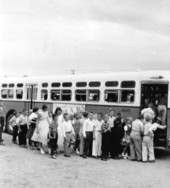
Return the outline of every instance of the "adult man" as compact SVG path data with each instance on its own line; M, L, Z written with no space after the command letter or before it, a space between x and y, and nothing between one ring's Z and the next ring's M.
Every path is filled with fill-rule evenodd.
M158 104L158 109L159 117L161 117L162 125L165 125L166 123L167 109L166 104L167 106L167 97L166 96L162 96Z
M109 141L109 147L108 145L109 149L109 153L111 154L113 145L114 135L114 122L116 118L114 115L114 111L111 107L109 110L109 127L111 132L108 133L109 139L108 137Z
M141 113L144 117L145 120L146 116L150 116L152 120L155 118L156 114L154 108L154 106L152 102L149 102L148 107L149 108L144 108L141 112Z
M3 143L2 134L4 126L5 112L5 106L4 108L2 101L0 104L0 145L6 145Z
M132 122L132 128L130 136L130 159L133 160L141 161L142 159L142 142L143 126L144 126L143 123L143 119L144 119L142 115L139 115L137 119L136 120Z
M89 117L89 118L84 121L83 128L83 135L85 140L83 141L85 141L84 144L84 151L83 158L87 158L87 154L88 156L92 156L92 149L93 135L93 131L95 124L93 120L93 112L90 112Z

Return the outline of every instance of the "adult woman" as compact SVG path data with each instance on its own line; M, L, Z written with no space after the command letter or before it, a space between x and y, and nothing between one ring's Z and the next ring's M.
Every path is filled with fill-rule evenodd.
M125 123L124 121L123 114L122 112L118 112L118 114L114 122L114 126L112 134L112 145L113 143L112 148L111 157L114 159L118 159L119 154L122 153L121 148L121 141L124 135L124 127Z
M47 137L49 130L49 126L48 111L48 107L45 105L43 105L41 110L39 110L38 115L36 127L36 130L33 135L32 140L35 141L39 142L40 144L40 150L41 154L45 154L43 147L45 145L47 145Z
M57 115L58 119L58 148L60 151L64 149L64 137L63 124L64 118L63 120L62 109L59 107L57 107L55 111L55 115Z
M102 119L102 113L98 113L97 117L97 121L96 119L93 133L93 145L92 154L95 158L99 158L101 155L101 151L102 137L102 133L101 129L102 125L104 122Z

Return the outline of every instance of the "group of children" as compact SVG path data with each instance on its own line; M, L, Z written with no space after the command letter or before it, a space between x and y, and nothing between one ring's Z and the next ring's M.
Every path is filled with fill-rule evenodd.
M122 158L146 162L149 156L149 161L151 162L155 161L154 154L153 138L154 132L157 128L165 129L166 125L162 126L159 117L156 123L152 123L153 120L150 114L146 113L140 116L134 121L131 117L125 119L122 112L119 112L115 118L113 109L110 109L109 113L104 115L102 113L94 114L91 112L82 112L72 115L66 113L62 114L62 108L57 108L54 114L48 111L47 105L43 105L42 109L34 108L32 112L28 115L26 109L21 113L14 112L14 116L9 121L13 128L13 141L16 145L18 135L18 144L22 147L27 147L27 140L30 149L40 148L41 154L45 154L44 147L47 144L51 158L56 159L57 155L57 151L64 149L64 157L70 157L70 151L72 147L76 152L78 154L85 159L88 157L100 158L105 161L109 159L109 158L116 159Z

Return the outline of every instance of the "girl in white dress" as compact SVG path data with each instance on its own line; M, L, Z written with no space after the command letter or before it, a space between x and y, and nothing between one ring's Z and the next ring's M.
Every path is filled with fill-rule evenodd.
M57 142L58 146L58 150L60 151L64 151L64 135L63 124L64 118L63 120L62 109L59 107L57 107L55 111L56 116L57 114L58 120L58 144Z
M48 138L49 126L48 111L48 107L45 105L43 105L41 110L39 110L38 115L36 127L36 129L32 138L32 140L40 143L40 150L41 154L45 154L43 147L43 146L47 145Z

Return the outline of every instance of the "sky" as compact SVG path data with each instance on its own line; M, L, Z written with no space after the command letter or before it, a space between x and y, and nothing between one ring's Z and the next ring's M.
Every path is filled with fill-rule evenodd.
M170 70L170 0L0 0L0 76L44 75L71 74L74 68L76 74L100 72L125 71L148 70L160 69Z

